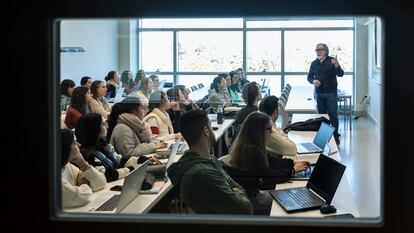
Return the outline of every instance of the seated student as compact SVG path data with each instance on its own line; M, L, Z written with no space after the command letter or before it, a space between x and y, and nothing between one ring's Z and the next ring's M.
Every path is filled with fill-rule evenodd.
M66 79L62 81L60 85L61 95L61 103L60 101L62 111L66 111L70 105L71 103L71 99L72 95L75 85L74 81L69 79Z
M88 88L89 89L91 88L92 80L92 78L88 76L85 76L81 78L80 85Z
M160 81L158 76L154 74L150 75L149 77L152 81L153 82L153 86L152 90L157 91L155 90L160 90Z
M169 116L166 110L170 109L171 107L170 103L167 96L163 91L157 91L150 95L149 104L149 110L148 114L144 117L143 121L148 123L151 128L152 133L158 135L158 140L162 140L181 139L181 133L175 133ZM178 105L175 104L175 110L178 110Z
M126 95L128 95L132 92L133 84L132 75L133 75L131 71L127 70L126 70L121 73L121 78L120 78L122 85L123 88L124 86L124 91Z
M83 206L89 203L92 196L92 192L105 188L106 184L105 176L87 163L83 158L80 152L72 130L68 129L61 129L61 136L62 168L61 172L62 190L62 207L65 208Z
M107 90L106 86L104 82L99 80L97 80L92 83L91 88L90 90L93 96L93 98L90 102L90 106L91 112L93 112L101 114L105 121L107 118L110 113L111 109L107 100L105 97Z
M153 83L151 79L146 77L145 77L141 79L139 89L135 94L136 95L140 94L145 96L148 100L150 98L151 94L153 91Z
M239 90L242 90L243 86L247 83L249 83L249 82L244 75L244 73L243 68L240 68L236 70L238 73L239 74L238 87Z
M269 215L271 210L272 200L267 192L260 194L259 189L262 190L274 189L276 184L288 181L290 176L307 168L307 163L303 161L294 161L290 159L282 159L278 157L270 156L266 153L265 146L265 141L269 139L272 129L270 119L266 114L258 112L252 112L246 119L243 124L239 134L232 146L230 153L231 158L229 166L224 167L230 176L245 189L248 196L253 206L253 212L256 214L262 214Z
M247 84L243 87L243 98L247 105L237 113L235 123L236 132L235 135L240 131L240 128L242 124L246 118L251 112L255 112L259 110L257 104L258 106L258 101L262 99L261 93L259 88L256 82L252 82Z
M76 124L81 115L88 113L90 110L89 104L93 97L88 88L81 86L77 87L73 90L73 95L72 95L70 108L68 109L66 113L66 117L64 122L68 128L72 129L76 127Z
M212 146L215 142L215 136L211 127L211 123L206 113L200 110L194 110L188 112L183 115L180 121L181 133L188 144L189 148L179 160L168 168L167 172L172 183L181 193L180 198L181 202L191 209L193 212L201 214L252 214L252 207L242 187L226 174L219 162L214 156L210 155Z
M133 83L133 88L138 87L140 87L141 83L141 80L146 77L145 72L145 71L141 69L142 70L138 70L135 76Z
M110 71L105 78L105 81L107 81L107 91L109 94L109 98L113 98L116 96L116 92L119 87L119 81L120 83L119 76L119 75L117 71Z
M239 102L241 101L240 97L241 89L240 90L238 86L239 78L239 73L236 71L231 71L229 74L230 79L228 85L229 93L233 100L238 100L234 102Z
M175 85L174 88L178 88L180 90L184 97L185 101L183 104L184 104L186 112L187 111L200 109L199 108L190 98L189 100L189 94L191 93L190 89L185 87L185 85Z
M144 116L148 110L148 100L142 95L138 95L138 97L134 97L130 96L123 99L120 103L116 103L112 108L111 113L108 118L108 131L106 139L110 144L114 146L116 152L124 157L128 159L132 156L136 156L137 157L155 152L157 149L167 147L167 143L158 143L158 141L151 139L151 131L147 123L143 121Z
M107 135L107 126L106 122L102 120L102 116L97 113L89 113L80 117L76 127L75 132L77 140L81 145L80 150L85 160L101 172L105 174L106 180L109 182L123 178L126 176L138 166L138 163L144 163L148 158L144 156L138 157L122 158L122 155L116 153L112 145L108 144L105 139ZM151 156L150 161L154 163L160 162L155 158Z
M275 123L278 117L278 98L275 96L266 96L261 102L259 106L259 111L265 113L271 117L272 132L270 138L266 142L266 149L269 153L277 155L285 156L289 156L293 157L297 155L297 149L295 143L291 140L288 137L283 131L283 130L277 127Z
M210 106L216 109L218 108L218 105L222 105L223 109L225 107L232 106L232 101L227 89L226 80L221 76L217 76L217 77L213 79L213 82L210 87L209 94L209 100Z
M186 109L184 96L179 88L174 87L168 90L167 93L168 98L170 101L171 108L167 110L167 112L170 118L174 130L174 134L180 132L179 127L179 121L182 115L187 111Z

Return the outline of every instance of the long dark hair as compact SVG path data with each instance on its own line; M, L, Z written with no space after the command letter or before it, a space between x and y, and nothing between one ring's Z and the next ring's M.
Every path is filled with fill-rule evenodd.
M61 166L62 168L68 163L70 155L71 149L72 144L74 140L74 134L72 130L70 129L64 128L66 129L61 129Z
M133 80L129 78L130 73L132 77L132 72L128 70L126 70L122 72L120 80L121 80L122 84L126 84L129 89L130 87L131 89L132 85Z
M248 115L242 126L240 131L234 143L230 153L231 155L231 165L242 170L250 170L251 166L255 161L260 160L265 160L265 166L269 167L268 161L266 153L265 140L265 130L270 120L269 116L263 113L259 112L253 112ZM261 158L256 157L257 154L260 154Z
M102 120L102 116L98 113L88 113L80 117L78 121L75 129L75 133L77 140L81 145L80 150L84 158L87 160L91 151L95 149L104 152L103 148L106 146L106 142L103 142L99 136L101 129Z
M134 79L134 82L138 84L141 79L145 77L145 73L144 70L140 69L142 70L138 70Z
M168 100L168 98L165 92L161 91L154 91L156 92L152 93L149 99L149 107L148 105L149 110L148 114L154 110L152 109L158 108L164 103Z
M126 97L123 101L114 105L113 106L110 114L108 117L108 127L106 141L109 142L113 131L117 123L119 115L125 113L132 113L138 109L141 105L142 104L139 98L130 96L131 97Z
M215 89L217 93L218 91L219 93L219 87L221 80L225 77L219 76L218 76L214 78L212 84L210 85L210 89Z
M99 80L95 80L91 85L91 86L90 90L92 94L94 99L97 99L101 96L98 96L98 94L97 89L98 89L100 84L103 83L105 86L105 83L103 81Z
M74 88L75 86L75 85L74 81L69 79L66 79L62 81L60 85L61 93L62 94L70 97L68 92L67 91L68 88Z
M78 86L73 90L73 94L71 98L71 105L69 105L79 111L82 115L86 113L88 108L88 104L85 99L85 94L90 90L86 87L82 86Z

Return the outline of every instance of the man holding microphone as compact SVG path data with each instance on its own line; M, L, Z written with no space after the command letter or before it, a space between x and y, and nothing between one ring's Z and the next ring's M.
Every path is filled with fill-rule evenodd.
M340 141L339 140L338 125L337 102L337 80L336 76L341 77L344 75L344 71L342 69L339 64L336 55L335 58L329 56L329 49L327 45L322 43L318 43L315 50L317 57L311 64L307 78L309 82L315 86L315 90L317 102L318 112L322 114L328 114L332 125L335 129L334 135L336 143L339 145Z

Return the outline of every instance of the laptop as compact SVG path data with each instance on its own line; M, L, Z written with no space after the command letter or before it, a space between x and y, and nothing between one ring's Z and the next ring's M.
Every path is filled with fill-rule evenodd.
M289 213L308 210L317 209L326 204L330 204L333 198L341 180L346 168L346 166L327 156L319 156L314 169L305 187L301 187L278 190L273 190L269 191L272 197L282 206L285 211Z
M329 125L324 122L322 122L318 131L312 143L296 143L297 150L297 154L318 153L323 152L324 149L326 144L328 143L334 132L335 128Z
M144 180L146 175L145 174L149 161L146 161L127 175L125 178L123 184L121 193L114 191L110 191L99 197L92 203L86 206L88 209L88 211L92 211L96 213L119 213L135 199L139 194ZM102 205L102 199L106 200Z
M122 87L118 89L114 98L110 98L108 102L111 103L117 103L122 101L122 97L125 89L126 88Z
M167 80L165 79L160 82L159 90L162 90L164 87Z
M172 148L170 151L170 155L169 155L167 163L164 165L157 165L151 166L147 169L151 169L151 167L159 166L163 166L165 169L165 171L163 175L157 177L157 179L153 184L152 188L147 190L142 190L141 189L140 194L155 194L159 193L166 182L168 181L167 170L172 164L175 160L175 159L179 146L183 144L177 140L173 145L172 143Z
M315 165L315 163L313 164L311 163L307 170L296 173L289 178L292 180L309 180L310 177L314 169ZM319 155L328 156L330 156L332 153L332 151L329 146L330 145L326 145L323 152Z

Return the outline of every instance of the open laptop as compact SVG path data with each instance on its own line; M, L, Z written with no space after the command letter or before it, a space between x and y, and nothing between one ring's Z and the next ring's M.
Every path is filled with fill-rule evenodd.
M326 144L328 143L334 132L335 128L329 125L324 122L322 122L318 131L312 143L297 143L296 145L298 154L315 153L319 153L323 151L325 147Z
M132 201L139 195L143 182L145 178L145 171L148 165L149 161L146 161L127 175L125 178L123 184L121 193L114 191L109 191L100 196L94 201L86 206L85 207L90 211L97 213L119 213Z
M110 98L108 102L111 103L117 103L122 101L122 97L125 89L126 88L122 87L118 89L114 98Z
M311 163L307 170L300 172L296 173L293 175L292 175L290 179L293 180L309 180L310 177L315 167L315 163ZM319 155L327 156L330 156L332 153L332 151L329 146L330 145L326 145L323 152Z
M268 191L272 196L283 208L288 213L313 209L317 209L326 204L330 204L335 194L346 168L346 166L331 158L323 155L319 157L312 173L305 187L301 187Z
M164 80L161 80L159 87L159 90L162 90L164 87L167 80L166 79L162 79Z
M160 176L158 176L156 181L153 184L152 188L147 190L142 190L141 189L140 194L155 194L159 193L166 182L168 181L167 170L172 164L175 160L176 155L179 147L182 143L178 141L176 141L173 145L172 143L172 148L169 155L167 163L164 165L158 165L150 166L149 169L152 167L159 166L164 166L165 170L164 174Z

